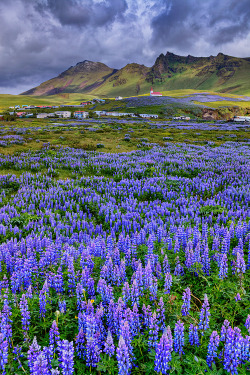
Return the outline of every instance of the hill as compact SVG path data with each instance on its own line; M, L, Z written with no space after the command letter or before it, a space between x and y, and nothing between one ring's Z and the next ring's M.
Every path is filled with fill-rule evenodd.
M45 82L38 86L24 93L25 95L44 96L67 93L79 93L105 97L114 97L118 95L125 96L129 96L148 93L151 86L153 85L155 90L159 91L187 89L198 90L210 90L216 92L242 94L250 94L250 58L241 58L233 57L220 53L216 56L203 57L183 56L179 56L167 51L166 55L162 54L156 59L155 64L151 67L147 67L143 65L132 63L119 70L110 68L106 65L99 62L84 61L69 69L62 73L57 77Z

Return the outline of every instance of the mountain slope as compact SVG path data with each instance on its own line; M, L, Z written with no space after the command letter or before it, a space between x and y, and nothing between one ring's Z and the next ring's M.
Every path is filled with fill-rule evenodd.
M117 70L110 68L104 64L99 62L93 62L86 60L79 63L60 74L58 77L54 78L43 83L37 87L30 90L22 94L29 95L41 96L46 95L52 95L62 93L79 93L77 92L87 93L91 91L95 88L103 84L107 78L116 72Z
M109 68L104 64L97 62L91 62L86 60L67 70L57 77L43 83L39 86L28 91L22 94L29 95L44 96L62 93L83 93L106 97L114 97L118 95L125 96L130 96L148 93L151 86L153 85L155 90L160 91L185 89L204 90L211 90L217 92L224 92L240 94L250 94L250 58L238 58L225 55L220 53L216 56L205 57L181 56L168 52L166 55L162 54L157 58L154 65L150 68L143 65L132 63L119 70Z

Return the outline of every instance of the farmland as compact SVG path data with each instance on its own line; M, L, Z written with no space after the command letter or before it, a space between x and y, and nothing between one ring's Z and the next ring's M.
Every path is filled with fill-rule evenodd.
M225 122L177 122L164 120L150 121L127 119L88 119L81 121L21 119L0 124L0 253L1 291L0 366L3 374L139 374L222 374L248 374L250 365L250 317L249 313L250 259L250 125Z

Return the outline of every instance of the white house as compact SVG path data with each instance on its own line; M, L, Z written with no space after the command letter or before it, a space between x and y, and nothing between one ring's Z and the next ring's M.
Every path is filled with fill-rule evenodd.
M156 114L140 114L139 116L143 118L158 118L158 115Z
M87 118L89 116L89 112L83 111L78 111L74 112L74 117L80 119Z
M56 114L54 115L56 115L63 118L70 118L71 116L71 112L69 111L58 111L54 113Z
M95 114L99 116L105 116L106 115L106 111L94 111Z
M233 119L233 121L238 122L250 122L250 116L235 116Z
M162 93L158 92L154 92L153 88L151 86L150 95L150 96L159 97L163 96L162 95Z
M43 119L49 117L49 113L40 113L38 114L37 115L38 120L39 119Z
M174 120L190 120L190 117L186 116L176 116L178 117L173 117Z

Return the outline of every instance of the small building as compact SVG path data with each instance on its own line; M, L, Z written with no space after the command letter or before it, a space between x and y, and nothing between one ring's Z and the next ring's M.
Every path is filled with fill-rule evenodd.
M94 113L98 116L105 116L106 115L106 111L94 111Z
M140 117L145 118L158 118L158 115L156 114L139 114Z
M99 103L104 104L105 103L105 99L94 98L91 102L92 104Z
M120 96L117 96L115 99L116 101L121 100L124 98Z
M150 95L150 96L157 97L161 97L162 95L162 93L158 92L154 92L153 88L151 86Z
M74 117L80 119L87 118L89 116L89 112L83 111L78 111L74 112Z
M37 116L38 120L39 118L42 119L50 117L55 117L55 114L53 113L41 113L37 114Z
M79 105L83 106L86 106L92 104L92 102L90 101L86 101L88 102L83 102Z
M56 115L62 118L70 118L71 116L71 112L69 111L58 111L54 113L56 114L54 115Z
M176 116L178 117L173 117L173 120L188 120L186 121L190 120L190 117L189 116Z
M27 112L16 112L16 116L20 118L23 117L25 117L26 113Z
M235 116L233 119L233 121L238 122L250 122L250 116Z

